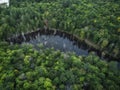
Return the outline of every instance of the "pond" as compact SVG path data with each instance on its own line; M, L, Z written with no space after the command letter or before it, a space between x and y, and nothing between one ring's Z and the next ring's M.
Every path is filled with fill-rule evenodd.
M41 36L37 36L37 38L31 39L31 40L27 42L22 42L25 43L29 43L34 45L35 47L37 44L41 44L45 47L43 48L54 48L55 50L59 50L63 52L73 52L77 54L78 55L88 55L88 50L83 50L85 49L79 48L76 44L75 46L74 42L70 41L68 38L64 38L57 35L39 35Z
M19 43L17 44L27 43L32 44L37 48L38 48L37 45L39 44L43 44L44 48L54 48L55 50L59 50L63 52L73 52L78 55L84 55L84 56L88 55L89 49L86 47L88 46L76 37L71 34L69 34L69 33L58 30L49 30L39 29L39 30L27 33L23 34L25 33L23 33L17 36L13 36L13 37L8 39L7 41L11 43L12 44Z
M101 59L109 61L114 60L118 61L118 65L119 69L120 67L119 59L117 59L108 55L102 56L102 52L100 50L96 49L95 48L88 45L83 41L81 40L77 37L72 34L70 34L66 32L58 30L50 29L52 30L43 29L39 29L39 30L27 33L23 34L25 33L23 33L17 36L15 36L11 38L7 39L8 42L14 44L16 43L21 44L27 43L29 44L33 44L36 49L38 49L40 48L36 45L41 44L45 47L43 48L54 48L55 50L59 50L63 52L72 52L76 54L76 55L80 55L85 56L89 54L89 52L94 51L96 55L98 55Z

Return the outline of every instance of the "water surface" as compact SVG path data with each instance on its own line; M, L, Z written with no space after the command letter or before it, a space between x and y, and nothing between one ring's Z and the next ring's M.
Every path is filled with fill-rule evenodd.
M86 55L84 56L88 55L88 50L83 50L85 49L80 48L76 45L75 45L73 41L71 41L67 38L64 38L57 35L41 35L39 36L35 37L37 38L32 38L31 40L27 42L23 42L23 43L27 43L32 44L36 47L38 47L35 45L42 44L43 44L44 48L54 48L55 50L59 50L63 52L73 52L77 54L78 55Z

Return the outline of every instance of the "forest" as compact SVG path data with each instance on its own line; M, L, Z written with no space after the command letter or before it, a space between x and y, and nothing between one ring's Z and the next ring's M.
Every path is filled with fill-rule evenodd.
M0 90L120 90L120 0L10 0L10 7L0 7ZM39 28L44 28L46 19L47 20L48 28L52 28L67 32L74 35L80 39L80 40L84 40L88 41L94 45L98 47L102 54L106 53L113 57L117 58L117 61L113 59L106 60L96 55L94 51L89 52L88 56L81 55L77 55L72 52L63 52L59 50L55 50L54 48L44 48L44 45L40 43L35 46L40 48L39 50L35 49L33 45L25 43L21 44L11 44L6 41L7 39L12 37L17 36L23 33L35 32Z

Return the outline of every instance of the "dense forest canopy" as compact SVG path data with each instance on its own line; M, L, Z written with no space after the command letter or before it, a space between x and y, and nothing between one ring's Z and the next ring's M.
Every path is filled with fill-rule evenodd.
M39 27L44 27L43 22L46 18L48 20L50 29L51 28L55 28L67 31L75 34L84 39L89 39L96 44L97 44L102 47L100 48L102 49L106 49L110 52L109 53L117 57L120 57L120 14L119 10L120 10L119 0L117 1L112 0L110 1L101 0L97 1L89 0L82 0L84 1L78 0L74 0L76 1L70 0L51 0L53 1L39 0L36 1L32 0L23 0L25 1L20 0L16 1L17 0L11 0L10 4L11 3L9 8L1 8L0 21L0 39L2 40L6 38L10 37L16 34L18 34L22 32L27 32L31 30L35 30Z
M78 56L72 53L65 53L58 51L53 50L55 49L44 49L44 46L38 45L41 49L38 51L34 49L32 45L20 45L16 44L14 45L10 45L5 41L6 39L22 33L30 32L36 30L39 28L44 28L44 21L47 20L49 28L54 28L66 31L75 35L82 39L86 39L99 46L101 50L105 50L111 55L120 58L120 0L10 0L10 6L6 8L0 7L0 78L1 78L0 82L0 86L1 90L30 90L28 89L37 90L82 90L80 89L87 90L85 89L94 90L120 90L120 70L117 66L117 62L114 61L108 62L102 60L92 52L87 56Z

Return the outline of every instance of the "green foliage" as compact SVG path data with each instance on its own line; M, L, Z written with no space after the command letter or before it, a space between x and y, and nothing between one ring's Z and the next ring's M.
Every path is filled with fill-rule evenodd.
M55 51L54 49L44 49L44 45L37 45L40 49L39 51L35 50L32 45L27 45L25 44L21 46L19 45L10 45L3 41L10 37L18 35L21 33L30 32L39 28L44 28L44 20L48 20L48 27L60 29L76 35L81 39L87 39L96 44L100 46L100 49L108 51L112 56L120 57L120 15L119 11L120 7L120 1L118 0L59 0L10 0L10 7L6 8L0 8L0 89L3 90L44 90L57 90L55 89L64 90L69 88L72 90L83 90L87 88L90 90L120 90L120 71L118 68L118 63L113 61L108 63L108 62L102 60L94 54L90 54L87 56L77 56L71 53L63 53L59 51Z
M98 45L103 49L107 49L108 50L110 54L114 54L114 56L119 57L120 51L120 40L119 42L120 34L119 36L120 32L120 15L119 11L120 5L120 1L108 0L107 1L103 0L94 1L92 0L82 0L84 1L78 0L54 0L50 1L46 0L23 0L17 1L13 0L11 1L10 2L10 7L5 9L6 8L1 8L0 17L0 40L3 40L14 35L17 35L23 32L29 32L38 28L43 28L44 26L44 21L47 20L48 22L48 27L60 29L75 34L82 39L89 39L94 43ZM115 44L112 48L110 44ZM115 46L117 46L117 50L113 48Z
M10 48L9 45L5 43L1 43L0 45L4 45L2 46L4 47L0 48L2 51L0 55L0 79L1 77L0 83L0 87L5 89L3 90L13 89L17 88L19 90L23 89L27 90L31 89L35 90L39 89L46 90L55 90L59 88L61 90L65 90L66 88L70 88L73 90L77 90L81 89L88 88L91 90L96 90L106 89L104 90L119 89L120 87L120 80L119 82L120 76L120 71L117 66L117 62L113 62L113 61L108 63L105 61L103 61L92 53L85 57L81 56L76 56L75 54L69 53L61 53L60 51L56 51L53 49L45 49L42 47L38 53L35 49L33 50L31 45L21 45L23 46L18 45L17 44L15 48L13 44ZM31 64L32 66L34 63L34 68L31 68ZM38 55L33 55L33 53L37 54ZM7 47L9 48L5 49L3 49ZM28 49L26 52L26 48Z

